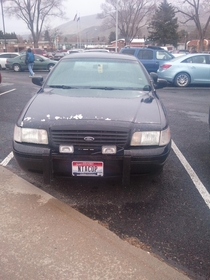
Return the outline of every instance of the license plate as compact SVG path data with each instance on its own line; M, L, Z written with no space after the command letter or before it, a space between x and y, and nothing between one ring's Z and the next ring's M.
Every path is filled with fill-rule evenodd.
M104 170L103 166L103 162L99 162L85 161L73 161L72 164L72 175L75 176L103 176L103 170Z

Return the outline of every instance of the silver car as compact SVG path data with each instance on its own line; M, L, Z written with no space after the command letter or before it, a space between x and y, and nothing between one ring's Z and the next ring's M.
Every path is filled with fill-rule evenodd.
M159 78L166 79L170 83L176 86L181 87L185 87L191 84L210 84L210 54L202 53L193 53L195 54L190 54L177 57L165 63L160 66L157 72Z

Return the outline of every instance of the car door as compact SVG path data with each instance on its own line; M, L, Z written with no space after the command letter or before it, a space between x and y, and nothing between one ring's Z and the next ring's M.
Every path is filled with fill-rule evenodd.
M204 54L200 55L198 55L200 54L193 56L186 59L182 62L187 64L186 66L191 77L191 82L196 83L209 83L210 81L210 71L209 56L208 56Z
M137 57L141 62L149 73L152 72L156 72L159 67L159 66L158 62L154 59L154 51L151 49L140 49L138 52Z
M44 70L46 69L45 60L43 57L35 54L34 57L35 57L34 64L34 70Z
M28 68L25 62L26 55L20 55L22 56L18 56L16 60L16 58L14 58L15 60L13 64L14 65L15 64L19 64L22 70L24 70L28 69Z

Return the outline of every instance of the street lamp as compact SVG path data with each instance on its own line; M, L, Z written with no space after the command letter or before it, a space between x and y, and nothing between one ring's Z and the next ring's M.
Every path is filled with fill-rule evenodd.
M116 33L115 31L116 35L116 39L115 50L116 54L118 51L118 0L116 0Z

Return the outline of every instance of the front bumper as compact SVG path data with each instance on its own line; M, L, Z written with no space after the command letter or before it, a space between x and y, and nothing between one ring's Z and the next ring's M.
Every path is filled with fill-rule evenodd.
M64 154L52 152L49 148L32 146L13 142L13 152L16 159L21 168L24 170L39 172L43 173L44 182L49 184L54 176L59 176L72 177L72 161L102 161L104 164L104 177L122 176L122 181L125 186L130 183L130 174L147 174L161 169L169 155L171 146L171 143L163 147L154 147L137 149L125 150L122 155L86 155Z

